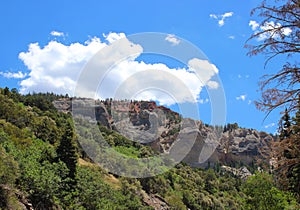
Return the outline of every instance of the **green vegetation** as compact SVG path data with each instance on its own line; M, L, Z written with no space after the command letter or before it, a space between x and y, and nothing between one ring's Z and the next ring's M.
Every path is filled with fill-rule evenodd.
M157 196L172 209L293 209L297 209L297 203L292 193L280 190L276 186L271 175L263 173L258 173L246 181L240 179L219 170L215 171L211 169L206 170L194 168L181 163L169 171L158 176L140 179L119 177L108 173L92 162L78 143L79 138L81 143L89 143L89 139L102 137L105 141L114 150L129 158L152 157L156 152L149 147L129 140L114 131L100 125L97 130L90 130L82 126L75 132L70 114L60 113L52 108L51 101L61 97L51 94L36 94L24 96L19 94L15 91L0 89L0 205L0 209L20 209L24 206L32 205L34 209L154 209L149 202L145 202L147 196Z
M80 152L80 148L76 144L76 137L72 123L71 116L67 114L57 112L55 109L41 110L40 107L51 107L51 100L60 97L49 94L42 94L23 96L1 88L0 102L0 209L20 209L24 203L20 197L24 197L27 201L33 205L34 209L55 209L59 208L70 209L142 209L143 207L141 200L138 196L130 192L125 194L121 189L115 189L107 183L105 178L108 174L95 165L86 166L78 164L78 157L83 157ZM28 106L23 103L29 98L33 101L38 101L42 96L44 103L31 103Z
M248 195L245 200L246 200L246 209L263 209L268 210L275 209L273 210L282 209L294 209L297 204L291 193L284 193L275 187L274 179L271 175L262 173L258 173L254 176L249 178L242 186L242 191Z

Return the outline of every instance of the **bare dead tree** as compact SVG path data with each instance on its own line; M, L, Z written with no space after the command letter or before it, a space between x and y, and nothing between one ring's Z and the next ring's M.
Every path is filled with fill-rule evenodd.
M300 102L300 71L299 67L300 57L300 0L264 0L261 5L257 7L252 11L252 15L257 13L262 20L258 25L255 21L252 26L255 31L247 41L245 47L249 49L248 55L251 56L262 54L266 56L265 67L271 62L276 62L276 66L282 61L278 69L273 69L274 74L268 74L263 76L260 82L261 99L256 102L257 108L267 113L267 115L275 109L279 108L283 111L285 108L285 114L281 119L279 125L279 130L281 133L280 141L274 142L271 147L272 149L270 156L273 161L274 173L280 187L286 190L289 190L296 194L299 201L300 199ZM282 124L282 121L290 121L286 116L290 113L296 114L291 124ZM289 130L287 134L287 126Z
M288 112L292 112L296 111L298 100L300 93L300 68L299 70L300 54L300 0L272 0L271 2L264 0L261 5L254 9L251 14L256 14L263 19L257 27L257 29L247 41L245 47L249 49L248 55L251 56L262 54L267 56L265 63L265 67L272 61L276 61L283 60L284 62L278 70L275 69L276 74L268 74L263 76L259 84L262 95L261 99L256 102L257 108L267 113L267 115L275 109L280 108L287 108Z

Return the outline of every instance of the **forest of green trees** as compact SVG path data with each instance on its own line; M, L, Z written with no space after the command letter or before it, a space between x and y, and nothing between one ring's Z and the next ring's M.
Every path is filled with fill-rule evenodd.
M183 163L179 164L174 168L167 172L157 176L137 179L115 176L105 171L91 161L86 155L78 143L79 136L75 132L73 122L70 114L59 112L52 106L52 101L65 96L50 94L37 94L21 95L14 89L0 89L0 185L0 209L22 209L25 205L28 210L31 206L35 209L154 209L144 202L145 195L159 195L171 209L293 209L298 209L296 189L292 188L298 180L292 179L288 189L279 189L274 174L259 171L249 179L244 180L219 170L218 168L205 170L191 167ZM133 157L140 157L151 156L154 152L150 148L131 141L111 130L101 127L100 131L105 135L108 142L116 149L122 147L123 154Z

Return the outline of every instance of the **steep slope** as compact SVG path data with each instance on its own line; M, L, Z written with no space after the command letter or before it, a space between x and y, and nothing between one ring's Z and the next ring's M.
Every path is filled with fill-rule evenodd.
M164 153L171 152L177 140L186 137L195 137L197 143L193 145L192 151L198 156L203 146L209 146L207 139L219 139L222 129L207 126L200 122L189 119L181 119L179 115L163 107L159 111L151 108L135 110L133 114L137 116L134 123L128 121L134 129L150 131L157 125L158 139L152 142L143 143L135 142L116 132L116 124L122 120L114 122L113 111L108 104L85 99L86 103L90 103L90 108L81 110L82 116L90 116L82 119L92 123L99 122L95 130L89 130L84 126L76 130L71 125L71 115L60 112L53 106L52 101L62 97L52 94L45 94L21 95L16 92L4 91L0 87L0 209L118 209L242 209L253 209L258 206L265 206L265 202L259 202L259 198L263 197L269 201L267 205L279 209L298 209L294 198L289 194L281 191L276 188L271 176L265 173L259 173L246 180L242 180L237 177L247 175L247 170L243 168L237 170L232 167L226 167L204 170L200 168L191 167L184 163L179 163L164 173L155 176L144 178L135 178L121 177L110 173L88 158L81 147L77 144L76 154L63 154L78 159L75 167L76 177L69 173L68 163L64 162L62 158L63 153L58 153L62 142L74 136L69 131L80 131L76 135L76 140L82 139L89 143L93 136L97 137L101 134L112 149L127 157L134 159L153 156L160 151ZM59 101L66 109L61 110L67 112L71 104L62 101L72 101L66 98ZM125 118L127 110L119 115L121 120ZM154 144L158 146L157 151L153 151L150 147L155 148ZM143 110L143 115L136 114ZM158 119L163 119L160 124ZM96 107L99 111L95 112Z
M253 167L258 159L268 162L268 154L270 143L274 138L272 135L252 129L243 128L239 128L237 124L229 124L224 127L220 126L213 127L205 124L198 120L186 119L182 119L179 114L163 106L157 106L156 102L138 101L117 101L109 100L103 101L87 99L76 99L78 102L72 104L72 99L62 99L54 102L54 106L59 110L65 112L71 112L73 105L80 107L81 114L96 120L108 128L116 131L126 137L132 140L146 145L150 145L153 149L162 153L168 153L176 141L183 138L190 139L192 135L195 139L190 151L183 160L193 166L200 167L211 167L216 164L238 166L244 165ZM90 107L92 103L92 109L87 111L86 107Z

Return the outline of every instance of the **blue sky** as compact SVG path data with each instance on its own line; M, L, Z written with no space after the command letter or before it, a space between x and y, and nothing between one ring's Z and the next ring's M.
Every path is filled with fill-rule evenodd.
M260 19L256 16L250 16L251 9L260 4L260 0L202 0L178 1L163 0L141 1L134 0L120 1L79 0L75 1L66 0L38 1L28 0L24 1L0 1L0 17L1 36L0 43L1 47L0 54L0 81L1 87L16 87L21 91L65 91L65 89L57 86L64 87L73 85L75 77L69 69L65 70L66 65L59 62L53 70L50 62L61 59L73 59L70 52L85 58L77 62L82 64L102 47L115 39L133 34L145 32L158 32L177 36L190 42L202 50L209 59L218 69L218 75L222 82L226 96L227 112L226 121L232 123L236 122L243 127L249 127L270 132L275 132L279 116L276 112L272 114L264 121L265 113L256 110L253 101L259 99L258 84L260 77L267 73L272 73L272 69L264 69L264 56L248 57L244 45L248 37L260 28L256 24ZM204 87L200 95L202 100L199 106L201 119L209 123L210 119L210 105ZM146 56L136 58L142 63L141 58L149 65L154 60ZM61 57L57 59L55 53L43 53L48 49L57 49ZM176 68L176 62L166 63L170 68ZM38 68L42 63L47 70ZM159 63L164 63L168 59L162 59ZM45 83L45 79L52 82ZM69 53L67 57L64 53Z

